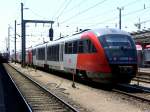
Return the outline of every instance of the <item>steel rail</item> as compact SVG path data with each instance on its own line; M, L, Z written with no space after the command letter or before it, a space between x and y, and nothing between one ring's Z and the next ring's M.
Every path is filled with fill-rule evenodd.
M62 99L56 95L54 94L45 87L41 86L41 84L40 84L36 81L32 79L32 78L26 75L25 74L27 73L22 73L22 72L18 70L14 67L9 64L8 65L14 69L19 73L31 81L36 85L45 91L53 96L57 99L62 103L68 107L71 111L76 112L80 112L78 110L68 103L66 102Z
M9 77L13 83L15 87L24 101L26 105L28 108L29 112L33 112L30 106L27 102L27 101L21 92L12 78L10 74L11 73L7 73Z
M126 88L131 89L135 89L136 92L137 90L143 92L150 93L150 90L144 89L144 88L139 86L138 88L138 86L136 87L132 85L128 84L119 84L117 85L118 87L112 89L112 91L126 95L130 97L132 97L136 99L138 99L142 101L144 101L150 103L150 99L147 99L134 94L135 93L132 94L119 89L120 88L124 88L128 89Z

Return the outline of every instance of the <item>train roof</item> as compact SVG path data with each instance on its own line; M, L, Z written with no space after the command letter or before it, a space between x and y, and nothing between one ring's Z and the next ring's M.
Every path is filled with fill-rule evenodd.
M137 44L136 47L137 50L142 50L142 46Z
M62 38L52 41L49 42L44 44L38 45L33 47L33 50L35 48L39 48L44 46L47 45L52 45L66 41L71 41L79 39L81 36L88 32L91 32L98 36L100 36L110 34L119 34L130 35L130 34L126 32L119 29L109 28L100 28L98 29L91 29L93 30L90 29L82 31L81 30L81 34L80 32L71 36L66 37Z
M64 40L68 39L66 40L70 39L73 40L71 39L75 39L83 35L84 33L91 32L97 35L98 36L100 36L110 34L121 34L131 36L129 33L119 29L113 28L100 28L96 29L87 29L83 31L80 32L82 33L76 33L78 34L74 35L64 38Z
M100 36L110 34L118 34L129 35L130 37L130 34L129 33L119 29L113 28L98 28L100 29L88 30L94 33L98 36Z
M150 44L148 45L146 45L145 48L150 48Z

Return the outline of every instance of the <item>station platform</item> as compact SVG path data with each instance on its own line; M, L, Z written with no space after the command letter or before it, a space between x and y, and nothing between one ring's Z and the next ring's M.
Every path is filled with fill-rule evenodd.
M138 68L138 74L149 74L150 76L150 68Z
M2 80L2 76L1 78L2 74L0 72L0 112L5 112L5 108L4 95L3 85Z

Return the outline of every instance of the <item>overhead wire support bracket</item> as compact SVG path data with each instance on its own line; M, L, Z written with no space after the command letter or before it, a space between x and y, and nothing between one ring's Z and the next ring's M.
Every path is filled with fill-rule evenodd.
M21 3L21 30L22 44L21 42L22 50L22 59L21 63L22 67L25 67L26 57L26 53L25 48L26 50L26 23L50 23L51 25L51 26L50 30L51 28L53 33L52 25L54 22L55 21L41 20L24 20L23 17L23 3ZM53 34L50 35L53 36Z
M48 23L53 24L55 22L53 21L41 20L24 20L25 23Z

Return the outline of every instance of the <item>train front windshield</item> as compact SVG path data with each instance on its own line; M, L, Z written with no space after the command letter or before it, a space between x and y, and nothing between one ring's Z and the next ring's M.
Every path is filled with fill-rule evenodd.
M129 49L133 48L133 42L132 42L130 37L125 35L106 35L101 37L100 38L100 39L102 43L104 48L118 48L123 47Z
M131 37L127 35L115 34L111 34L109 35L104 35L99 37L100 42L102 45L105 51L107 57L109 61L109 62L113 64L113 63L117 64L118 62L118 64L129 63L130 60L131 63L135 63L137 59L136 58L136 48L134 43Z

